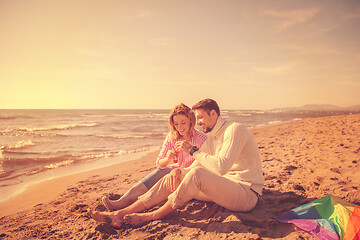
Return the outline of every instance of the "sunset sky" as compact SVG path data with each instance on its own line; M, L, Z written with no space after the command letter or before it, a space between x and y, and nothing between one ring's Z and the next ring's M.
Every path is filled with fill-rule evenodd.
M168 109L181 102L191 105L204 98L209 97L217 100L222 109L268 109L280 107L294 107L306 104L329 104L348 106L360 104L360 0L349 1L283 0L272 1L242 0L209 1L149 0L145 1L131 0L0 0L0 108L113 108L117 109L140 108Z

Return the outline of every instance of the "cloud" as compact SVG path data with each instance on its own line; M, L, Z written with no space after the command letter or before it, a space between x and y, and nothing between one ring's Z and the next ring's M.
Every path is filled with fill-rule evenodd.
M142 10L138 10L138 12L136 16L138 18L147 18L151 17L155 15L153 12Z
M265 73L265 74L278 75L287 74L289 71L290 70L294 69L295 66L299 64L296 62L290 62L292 63L287 63L275 66L269 67L255 67L252 69L258 72Z
M335 22L337 23L334 23L330 25L331 24L327 25L322 25L320 26L319 24L317 31L325 33L329 32L337 28L341 25L340 22Z
M265 15L270 16L274 18L279 21L275 26L274 29L277 31L281 31L285 30L290 27L306 22L313 18L319 11L319 9L313 8L311 9L301 9L285 11L280 11L269 9L265 9L261 12Z
M345 20L354 19L360 19L360 7L359 7L355 9L351 12L346 14L344 17Z
M143 10L139 9L137 10L130 16L126 17L126 19L130 21L134 20L138 20L147 19L156 15L155 13L147 10Z
M343 52L339 50L334 48L335 47L328 46L322 43L322 44L303 46L305 45L295 44L288 44L280 45L279 47L287 50L291 50L299 54L306 55L335 55L339 56L343 54Z

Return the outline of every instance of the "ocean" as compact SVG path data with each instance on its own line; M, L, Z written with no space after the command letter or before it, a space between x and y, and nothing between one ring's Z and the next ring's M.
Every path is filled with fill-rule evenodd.
M30 186L42 181L85 171L95 169L138 158L150 152L159 150L168 132L168 117L171 110L0 110L0 203L20 193ZM229 120L239 122L248 127L252 128L306 118L350 114L352 112L336 111L272 111L250 110L226 110L221 112L222 117Z

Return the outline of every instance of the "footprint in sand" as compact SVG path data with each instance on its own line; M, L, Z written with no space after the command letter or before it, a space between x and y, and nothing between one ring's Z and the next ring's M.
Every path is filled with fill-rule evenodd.
M284 170L289 171L291 171L297 169L298 167L291 165L287 166L286 166Z
M295 190L297 190L305 192L306 190L305 191L304 187L300 186L302 185L296 184L294 187Z
M95 211L103 212L107 210L105 206L101 204L100 204L95 207Z
M117 234L116 230L107 223L102 223L98 225L95 229L95 230L105 234L112 235L113 235Z
M108 196L109 199L112 200L116 200L120 199L121 195L114 193L109 193Z
M79 204L75 205L74 207L72 207L70 211L73 212L77 212L81 213L83 212L87 212L87 206L89 205L83 204Z
M331 171L335 173L341 174L341 170L340 172L339 168L330 168L330 172Z

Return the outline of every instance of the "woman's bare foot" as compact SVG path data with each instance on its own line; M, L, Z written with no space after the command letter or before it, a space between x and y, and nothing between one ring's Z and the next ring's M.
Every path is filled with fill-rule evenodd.
M110 211L114 211L115 210L113 206L112 205L111 201L107 196L103 196L102 198L102 202L106 208Z
M112 227L116 228L120 228L123 224L123 219L121 218L117 215L113 213L108 213L104 212L93 211L89 209L88 210L88 215L98 222L102 222L110 224Z
M129 214L124 216L124 223L134 226L142 225L144 223L149 222L153 220L153 213L132 213L134 214Z

